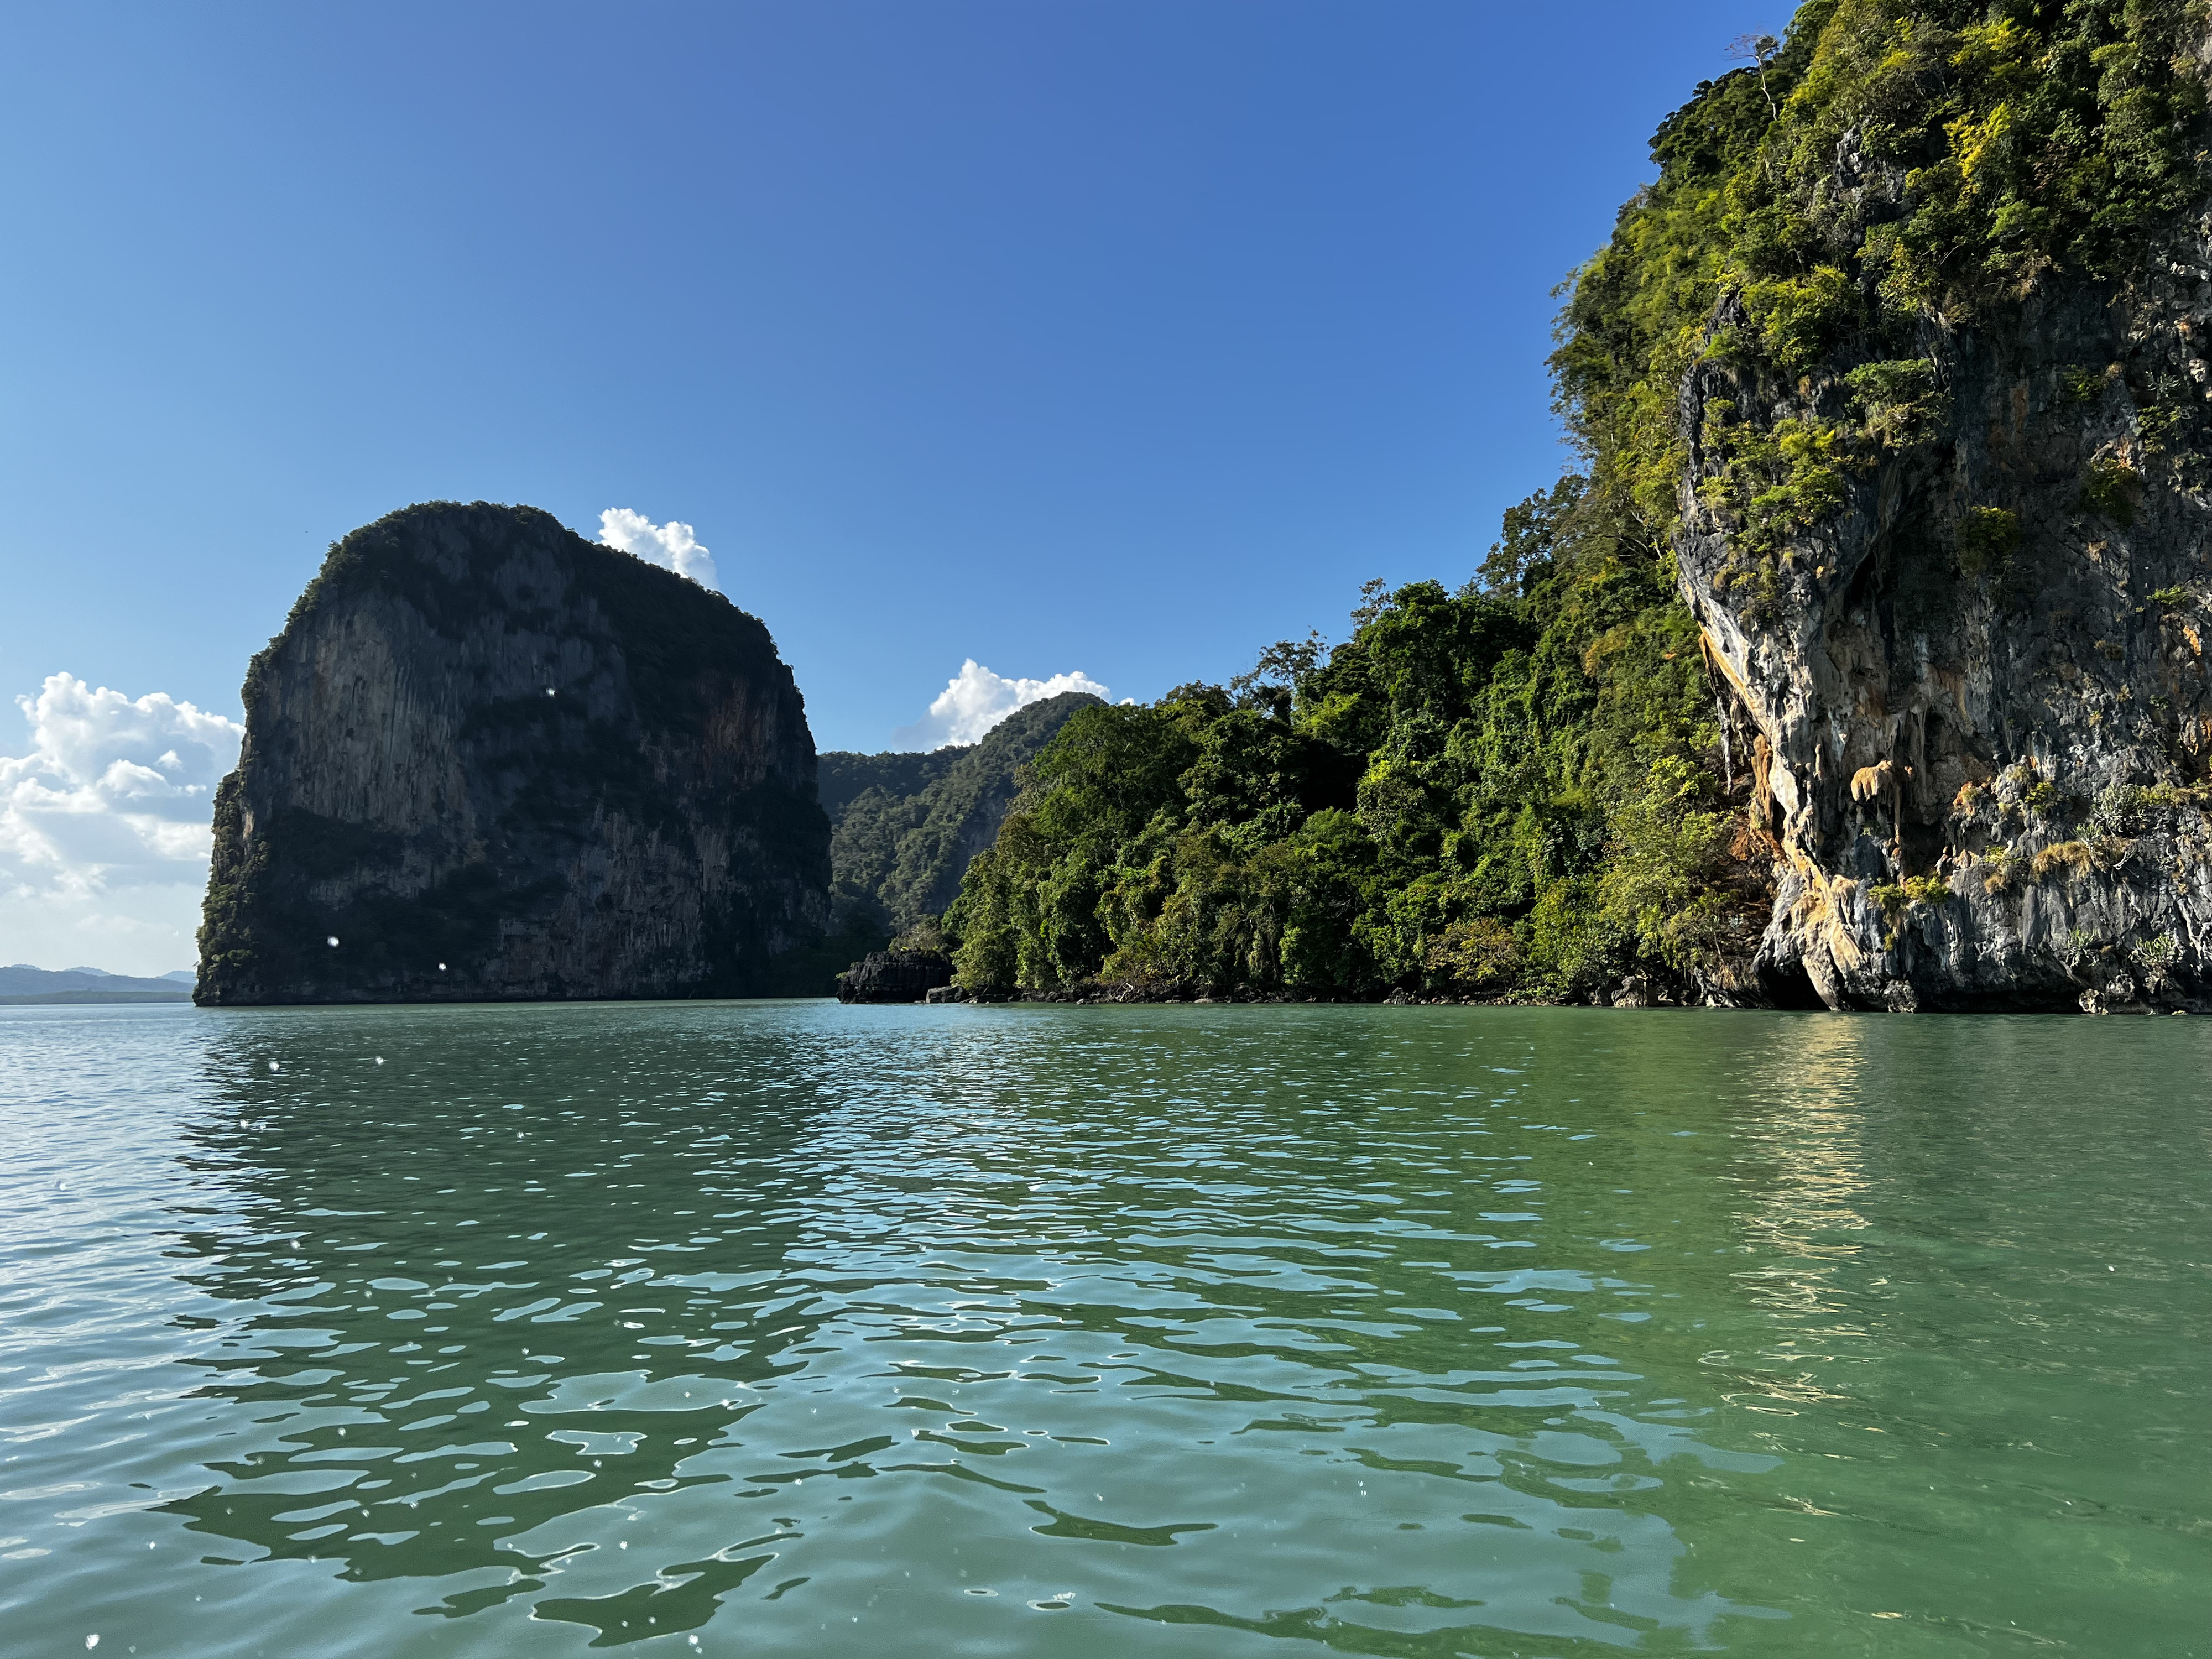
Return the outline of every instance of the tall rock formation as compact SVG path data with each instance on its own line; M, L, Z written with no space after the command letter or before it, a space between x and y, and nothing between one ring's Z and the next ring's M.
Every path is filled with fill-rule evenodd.
M480 503L416 505L356 531L339 544L246 678L246 734L239 769L219 788L197 999L206 1005L772 994L793 988L828 918L829 823L817 800L816 756L799 690L761 622L683 577L578 537L541 510Z
M2156 246L2130 281L2051 280L1954 328L1928 325L1918 429L1841 473L1841 509L1792 537L1765 570L1732 552L1716 431L1778 429L1844 400L1844 374L1832 370L1784 386L1704 362L1684 383L1680 426L1692 448L1677 547L1682 592L1704 629L1709 661L1748 715L1735 752L1753 774L1756 817L1780 845L1779 891L1758 966L1770 995L1841 1008L2205 1009L2212 1005L2211 681L2204 650L2212 626L2212 215ZM1902 191L1847 150L1838 159L1837 191ZM1742 325L1725 304L1712 333Z

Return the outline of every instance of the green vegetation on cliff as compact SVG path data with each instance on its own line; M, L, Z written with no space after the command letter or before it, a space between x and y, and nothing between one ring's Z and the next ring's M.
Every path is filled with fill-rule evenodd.
M818 756L818 799L834 826L840 822L852 803L871 790L900 799L919 793L937 781L970 750L969 746L950 745L934 751L864 754L848 751L824 751Z
M1015 711L973 745L951 746L927 754L829 754L821 757L823 803L832 819L832 894L837 921L860 951L879 948L892 934L937 916L957 896L968 860L992 842L1020 786L1019 772L1078 709L1097 705L1096 696L1068 692Z
M1702 88L1653 140L1659 179L1623 209L1611 241L1575 276L1552 362L1559 410L1583 468L1519 505L1471 580L1370 590L1343 644L1284 643L1228 688L1185 685L1152 707L1082 710L1036 758L1030 783L946 915L963 984L975 993L1048 992L1100 981L1158 991L1370 996L1390 992L1577 998L1628 973L1653 973L1680 989L1741 990L1766 908L1772 846L1747 823L1747 761L1678 586L1673 544L1694 443L1705 457L1698 497L1729 536L1729 585L1748 584L1747 615L1778 603L1787 543L1844 507L1848 483L1883 455L1927 441L1946 412L1942 343L2060 281L2116 282L2140 265L2151 234L2204 195L2203 8L2193 0L1950 5L1907 0L1811 0L1782 42L1755 42L1747 67ZM2144 447L2189 448L2203 405L2178 386L2139 389ZM1965 573L2002 563L2020 529L2001 507L1967 509L1954 550ZM1709 398L1701 431L1680 429L1685 378L1705 367L1759 398ZM2097 487L2124 508L2130 478Z
M2141 266L2150 235L2205 194L2204 8L2200 0L1945 4L1909 0L1809 0L1782 42L1760 41L1757 64L1705 86L1654 137L1659 179L1624 208L1612 240L1577 275L1553 361L1560 410L1600 484L1655 538L1674 526L1693 440L1715 464L1698 492L1729 529L1736 562L1728 579L1771 599L1780 546L1842 506L1844 474L1936 435L1945 408L1943 344L2060 279L2115 281ZM1763 422L1736 417L1721 398L1698 434L1681 430L1679 397L1686 375L1708 364L1782 412ZM2199 404L2177 386L2144 388L2154 428L2201 422ZM2099 363L2081 368L2085 396L2099 384Z

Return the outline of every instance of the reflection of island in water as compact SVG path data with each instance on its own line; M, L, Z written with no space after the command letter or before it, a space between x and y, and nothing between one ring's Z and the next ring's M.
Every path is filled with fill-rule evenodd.
M1556 1641L1656 1630L1705 1644L1729 1618L1770 1616L1700 1571L1677 1528L1775 1461L1711 1442L1684 1386L1709 1338L1668 1313L1682 1272L1633 1237L1689 1224L1703 1263L1729 1226L1723 1187L1675 1182L1705 1146L1608 1121L1609 1153L1530 1100L1532 1036L1474 1044L1462 1017L1334 1009L1236 1024L1115 1011L1106 1021L729 1008L370 1011L233 1015L213 1050L193 1158L241 1210L185 1237L188 1282L239 1310L211 1338L203 1395L235 1404L237 1455L210 1465L220 1483L168 1508L219 1544L204 1559L316 1562L348 1581L423 1579L424 1614L568 1620L614 1644L697 1628L742 1584L750 1638L811 1637L825 1611L869 1611L921 1651L997 1640L1018 1607L1354 1645L1414 1629L1471 1644L1506 1630ZM1638 1053L1575 1052L1542 1089L1550 1108L1633 1091Z
M215 1469L222 1484L170 1506L196 1529L257 1546L270 1556L346 1562L342 1578L362 1580L494 1570L499 1579L447 1597L441 1610L457 1615L545 1588L544 1569L587 1542L528 1547L561 1517L635 1493L731 1480L731 1474L679 1473L761 1403L750 1386L801 1364L785 1357L815 1330L785 1267L808 1194L789 1150L808 1116L806 1054L789 1054L780 1075L798 1081L774 1108L730 1074L731 1045L678 1026L607 1047L499 1027L499 1015L458 1010L449 1019L257 1021L214 1050L207 1092L220 1113L198 1133L196 1160L258 1202L240 1227L183 1236L206 1260L182 1276L210 1293L253 1308L208 1354L205 1394L266 1409L267 1440ZM653 1595L656 1632L702 1623L723 1594L770 1556L664 1565L689 1582ZM537 1614L619 1627L623 1608L548 1600Z

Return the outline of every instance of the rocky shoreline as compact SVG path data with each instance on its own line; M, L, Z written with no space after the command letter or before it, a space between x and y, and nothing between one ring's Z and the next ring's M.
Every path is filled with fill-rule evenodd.
M1742 1009L1766 1006L1700 990L1695 984L1662 985L1634 975L1577 1003L1549 1003L1535 999L1423 994L1401 990L1376 999L1344 999L1285 992L1211 992L1194 986L1089 982L1059 988L972 994L951 981L949 959L941 975L878 952L840 977L839 999L842 1002L892 1005L1027 1004L1075 1006L1138 1005L1310 1005L1411 1006L1585 1006L1619 1009ZM2199 1011L2166 994L2167 986L2139 981L2121 965L2097 963L2102 982L2081 993L2075 1004L2083 1014L2186 1014ZM1887 1012L1923 1012L1902 1000ZM1798 1012L1828 1012L1816 1007Z
M1576 1004L1559 1005L1526 998L1419 994L1401 989L1375 998L1340 998L1291 991L1216 990L1192 984L1095 981L1047 989L971 992L953 981L951 960L935 952L874 953L840 976L839 1000L845 1002L896 1004L1184 1005L1457 1006L1593 1006L1620 1008L1733 1006L1729 1002L1699 996L1693 986L1663 986L1634 975Z

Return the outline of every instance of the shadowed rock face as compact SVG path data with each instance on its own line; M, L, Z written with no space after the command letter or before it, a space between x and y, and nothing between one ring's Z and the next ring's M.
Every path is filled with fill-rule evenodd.
M870 953L838 977L837 999L845 1003L918 1003L927 1000L930 991L951 985L953 975L952 959L939 951L893 951Z
M410 507L355 532L338 545L246 679L246 734L239 769L219 787L198 998L203 1004L732 995L778 993L827 920L829 824L816 799L816 754L793 679L762 623L684 578L579 538L544 512L479 503Z
M1694 452L1678 550L1683 593L1704 628L1710 662L1742 712L1735 756L1753 773L1754 814L1778 846L1777 903L1758 964L1767 995L1840 1007L2206 1009L2212 999L2212 834L2203 785L2212 714L2203 635L2212 630L2207 342L2212 342L2212 217L2173 239L2129 285L2057 284L1957 331L1930 330L1923 347L1941 374L1948 410L1932 439L1882 457L1850 477L1844 511L1787 547L1765 594L1731 568L1727 524L1698 491L1717 466L1697 437L1719 399L1767 425L1833 393L1833 380L1780 388L1738 384L1726 369L1700 367L1684 387L1683 421Z

